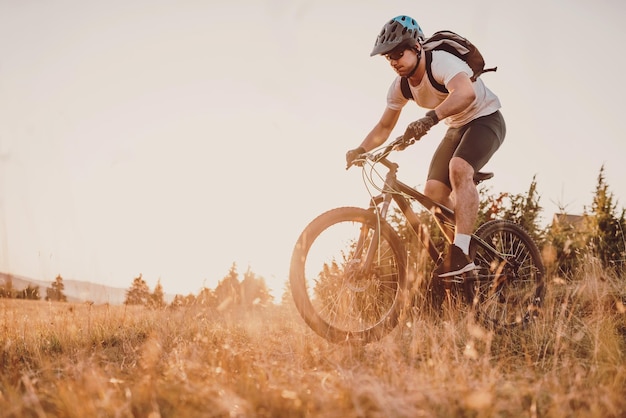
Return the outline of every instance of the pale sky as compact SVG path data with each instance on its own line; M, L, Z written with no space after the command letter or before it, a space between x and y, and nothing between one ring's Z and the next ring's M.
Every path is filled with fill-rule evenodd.
M395 75L384 58L368 56L383 22L401 13L413 16L428 35L443 28L455 31L474 41L497 72L482 75L485 84L499 96L509 132L504 144L485 169L497 174L490 182L491 192L525 193L535 174L546 220L564 206L569 213L580 213L591 204L600 167L605 164L606 179L621 208L626 206L626 145L622 125L626 87L620 82L626 61L624 53L626 4L619 0L535 0L516 2L489 0L433 2L352 0L340 1L242 0L168 1L0 0L0 271L51 281L57 276L127 288L140 272L152 289L159 278L167 293L197 293L204 285L213 288L235 262L241 275L250 267L278 294L287 280L292 247L304 226L322 211L342 205L366 206L367 196L358 170L345 171L345 151L358 145L384 111L386 92ZM438 126L419 143L394 157L400 164L400 178L422 189L431 155L446 127ZM400 135L408 123L426 112L410 102L392 136Z

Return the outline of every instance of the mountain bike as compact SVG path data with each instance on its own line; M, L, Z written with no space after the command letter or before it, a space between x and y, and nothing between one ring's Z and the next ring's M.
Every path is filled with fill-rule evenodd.
M401 151L417 140L405 141L400 137L387 146L359 156L352 165L361 166L371 196L368 208L342 207L329 210L311 221L300 234L292 253L290 268L290 286L296 307L306 324L320 336L334 343L347 342L369 343L384 337L397 325L404 309L415 303L425 305L416 308L440 310L453 297L470 307L477 320L486 327L510 327L528 324L538 313L544 293L544 267L538 247L529 234L519 225L505 220L489 220L478 227L471 237L470 252L477 269L459 276L440 278L436 273L436 266L443 261L444 248L452 244L455 225L454 211L397 179L399 165L388 158L391 151ZM423 287L424 298L411 298L409 290L414 287L408 278L420 272L408 271L420 267L412 261L416 254L426 254L425 258L433 269ZM398 215L405 221L406 229L417 236L418 248L406 239L406 232L399 229ZM474 179L476 185L492 177L493 173L476 172ZM368 185L373 185L380 194L374 195ZM379 171L382 165L388 171L384 177ZM422 211L413 210L412 204L416 204Z

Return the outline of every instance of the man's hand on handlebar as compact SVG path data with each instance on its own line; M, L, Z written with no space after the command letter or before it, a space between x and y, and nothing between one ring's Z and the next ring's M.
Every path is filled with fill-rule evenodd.
M419 140L423 136L435 125L439 122L439 120L435 112L432 110L427 112L425 117L419 119L413 122L408 125L403 136L404 140L408 142L411 139Z
M346 156L346 164L347 162L346 169L348 169L352 164L360 165L359 162L355 162L356 159L360 156L366 152L366 151L363 147L359 146L358 148L347 151Z
M399 136L392 144L392 149L396 151L401 151L408 147L408 146L413 144L416 140L413 138L405 139L404 136Z

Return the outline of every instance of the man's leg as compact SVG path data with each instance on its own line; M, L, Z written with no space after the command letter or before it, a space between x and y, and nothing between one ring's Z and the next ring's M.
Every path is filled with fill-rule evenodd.
M442 204L450 209L454 209L454 203L451 197L451 189L445 184L437 180L429 179L426 183L424 190L424 194L436 202Z
M454 209L454 201L451 197L451 189L445 184L437 180L431 179L427 181L424 190L424 194L436 202L441 204L445 206L450 209ZM446 227L443 231L447 236L450 243L454 240L454 235L453 231Z
M479 203L479 196L473 181L474 169L471 165L461 158L457 157L453 157L450 162L449 166L450 170L450 178L453 188L455 205L454 205L456 228L453 245L450 247L442 266L440 277L447 277L457 275L474 269L475 265L469 257L469 246L477 215Z
M474 170L471 165L461 158L457 157L453 157L450 162L450 178L454 192L455 198L455 203L454 207L456 222L456 232L462 234L469 235L473 232L477 216L479 204L479 196L473 180Z
M473 261L468 257L471 234L473 232L478 213L479 197L473 178L474 172L484 166L499 147L503 141L506 131L504 120L499 110L493 114L473 120L469 124L457 131L449 129L445 137L457 138L460 134L460 141L449 160L448 169L450 183L455 203L456 232L454 239L454 245L450 246L442 267L442 273L439 277L445 277L457 275L475 268Z

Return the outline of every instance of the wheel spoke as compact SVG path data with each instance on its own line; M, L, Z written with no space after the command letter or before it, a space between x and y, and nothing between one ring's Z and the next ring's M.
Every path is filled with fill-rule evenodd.
M477 231L476 235L497 251L497 255L478 245L473 245L474 260L480 268L473 290L473 296L477 296L477 311L483 322L490 326L508 326L526 322L529 318L529 312L536 312L537 305L541 301L543 293L543 266L540 255L535 243L526 232L517 225L506 221L493 221L486 224Z
M327 213L314 220L303 232L293 255L290 278L296 306L307 323L319 334L330 340L343 340L351 338L362 340L378 339L397 323L400 295L405 286L404 255L400 241L389 225L376 219L372 212L355 208L341 208ZM365 266L371 244L375 244L371 265ZM374 228L381 227L381 234L374 234Z

